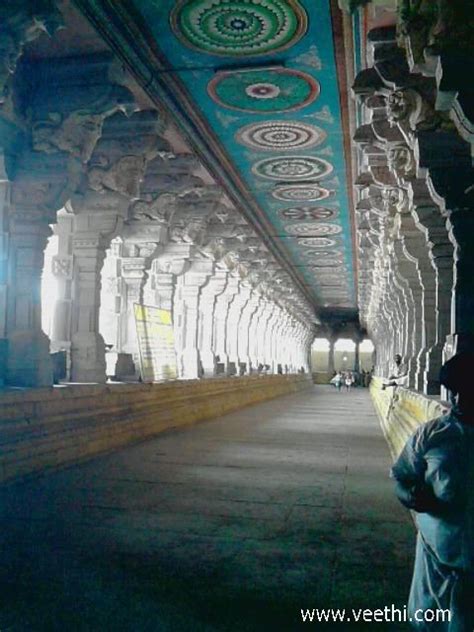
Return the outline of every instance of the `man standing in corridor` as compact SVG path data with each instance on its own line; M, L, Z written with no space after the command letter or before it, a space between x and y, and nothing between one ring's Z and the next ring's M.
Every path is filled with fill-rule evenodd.
M441 630L449 632L472 632L474 624L474 394L471 375L474 364L474 352L463 352L451 358L441 369L440 382L449 390L452 405L450 412L419 427L410 438L392 469L392 475L396 482L396 494L404 505L415 512L418 531L415 565L408 607L413 627L420 630ZM449 608L451 619L442 623L428 623L420 614Z

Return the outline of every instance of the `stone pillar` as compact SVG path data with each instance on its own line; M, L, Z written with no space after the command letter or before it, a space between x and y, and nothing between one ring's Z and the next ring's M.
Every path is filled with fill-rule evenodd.
M356 338L355 343L355 348L354 367L354 371L358 373L360 373L360 340Z
M53 257L52 266L52 271L56 280L57 288L56 302L54 307L51 330L51 352L66 351L67 357L67 377L70 378L71 346L72 289L73 271L72 239L74 216L63 211L59 211L57 221L53 229L58 238L58 253Z
M124 353L131 354L136 367L138 366L139 360L139 354L137 334L135 320L135 304L143 304L142 295L143 288L146 278L146 266L147 262L145 257L135 256L137 257L121 257L121 274L123 293L121 304L119 338L120 342L118 351Z
M239 324L238 335L238 356L242 371L246 373L250 374L255 367L252 364L250 343L251 345L250 335L251 325L253 317L259 305L259 297L252 290L249 299L243 308Z
M217 269L214 274L203 288L200 295L199 312L199 345L203 374L204 377L212 377L216 375L217 367L215 350L214 331L214 320L217 296L220 296L225 289L227 282L228 271Z
M411 183L410 195L412 200L411 211L417 225L424 235L427 244L428 254L435 273L435 292L432 318L435 324L434 343L428 350L426 356L426 367L424 383L424 392L428 394L439 394L440 390L439 377L439 371L443 362L443 351L446 339L450 332L451 300L453 285L453 246L449 239L445 218L441 214L439 206L434 204L431 193L425 181L416 180Z
M243 311L250 298L251 292L250 288L245 286L239 282L238 290L229 306L229 311L227 321L226 346L227 354L229 360L228 367L228 375L240 375L240 362L238 342L240 329L240 323Z
M262 297L260 294L256 294L256 308L251 317L249 325L249 355L252 367L252 371L258 371L260 365L264 365L259 353L258 334L259 324L264 308L264 302Z
M229 312L229 307L235 295L238 291L239 285L239 279L228 274L225 290L217 297L215 310L214 329L214 339L215 343L214 352L219 358L218 364L221 365L218 370L227 375L228 371L229 358L227 352L226 335L227 337L227 320Z
M451 212L447 223L451 240L454 246L454 279L451 312L451 333L447 340L446 353L448 357L470 345L474 336L474 250L472 246L474 233L474 217L471 209L457 210Z
M328 364L328 373L332 376L335 370L335 344L337 339L332 335L330 335L329 338Z
M259 364L263 365L265 372L269 369L264 365L268 365L267 340L267 330L269 325L269 321L272 315L272 308L271 304L267 298L262 297L262 305L260 317L258 323L256 335L257 335L257 351L259 360Z
M7 322L8 356L5 382L10 385L35 387L52 385L53 381L49 339L41 330L41 278L44 262L44 253L51 231L41 212L17 206L10 212L9 230L10 234L8 276L8 295Z
M278 305L272 337L272 350L273 370L274 374L279 372L279 364L282 373L284 372L283 367L284 363L281 355L283 344L283 338L282 333L284 325L284 312Z
M275 341L277 334L277 329L279 325L279 309L275 303L273 303L271 312L272 312L267 325L267 340L266 344L267 354L267 362L270 366L270 372L276 375L277 371L276 349Z
M212 274L214 263L208 259L195 259L187 272L178 278L175 302L175 309L179 307L180 329L180 336L181 344L177 344L177 354L179 373L180 377L187 379L195 379L202 376L202 369L198 344L199 300L201 290L205 285Z
M74 272L73 295L72 337L71 344L71 382L92 382L105 383L106 377L105 343L102 336L99 332L99 312L100 306L101 272L108 244L107 233L102 233L92 229L94 222L91 216L81 216L76 218L77 222L73 240Z

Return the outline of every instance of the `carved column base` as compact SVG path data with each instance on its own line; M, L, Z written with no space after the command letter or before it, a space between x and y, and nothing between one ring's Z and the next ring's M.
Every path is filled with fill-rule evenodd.
M217 363L216 357L213 352L208 350L209 351L201 351L200 355L201 359L203 373L203 377L207 378L208 377L213 377L216 375Z
M72 336L71 353L71 382L83 382L106 383L106 375L105 344L101 335L94 332L78 332Z
M8 338L8 353L7 366L5 380L6 384L10 385L26 387L38 387L51 386L53 383L53 371L48 338L43 332L19 331L11 334Z
M198 379L201 375L202 369L201 371L200 355L198 349L194 348L188 348L183 350L181 357L181 375L180 375L182 379Z

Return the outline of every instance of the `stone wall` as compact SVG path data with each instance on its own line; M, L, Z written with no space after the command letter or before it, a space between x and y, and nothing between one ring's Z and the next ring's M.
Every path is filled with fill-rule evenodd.
M394 459L398 456L408 438L416 429L419 425L429 420L441 416L446 410L448 405L433 398L402 387L382 389L382 378L373 378L370 389L374 405L380 420L381 426Z
M0 396L0 482L83 459L152 437L165 430L182 426L221 415L263 401L312 387L309 375L296 375L277 375L201 380L177 381L160 384L83 385L59 388L36 389L29 391L6 392Z
M328 384L333 376L333 374L326 371L314 371L312 374L313 383L316 384Z

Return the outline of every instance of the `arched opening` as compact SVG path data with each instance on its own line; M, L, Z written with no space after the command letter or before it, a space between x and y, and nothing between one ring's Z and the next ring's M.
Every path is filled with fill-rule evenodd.
M340 338L342 339L337 340L335 344L334 357L334 367L336 371L355 371L355 355L356 343L351 339Z
M312 373L327 373L328 369L329 350L330 346L329 340L325 338L315 338L312 345L311 350L311 357Z

